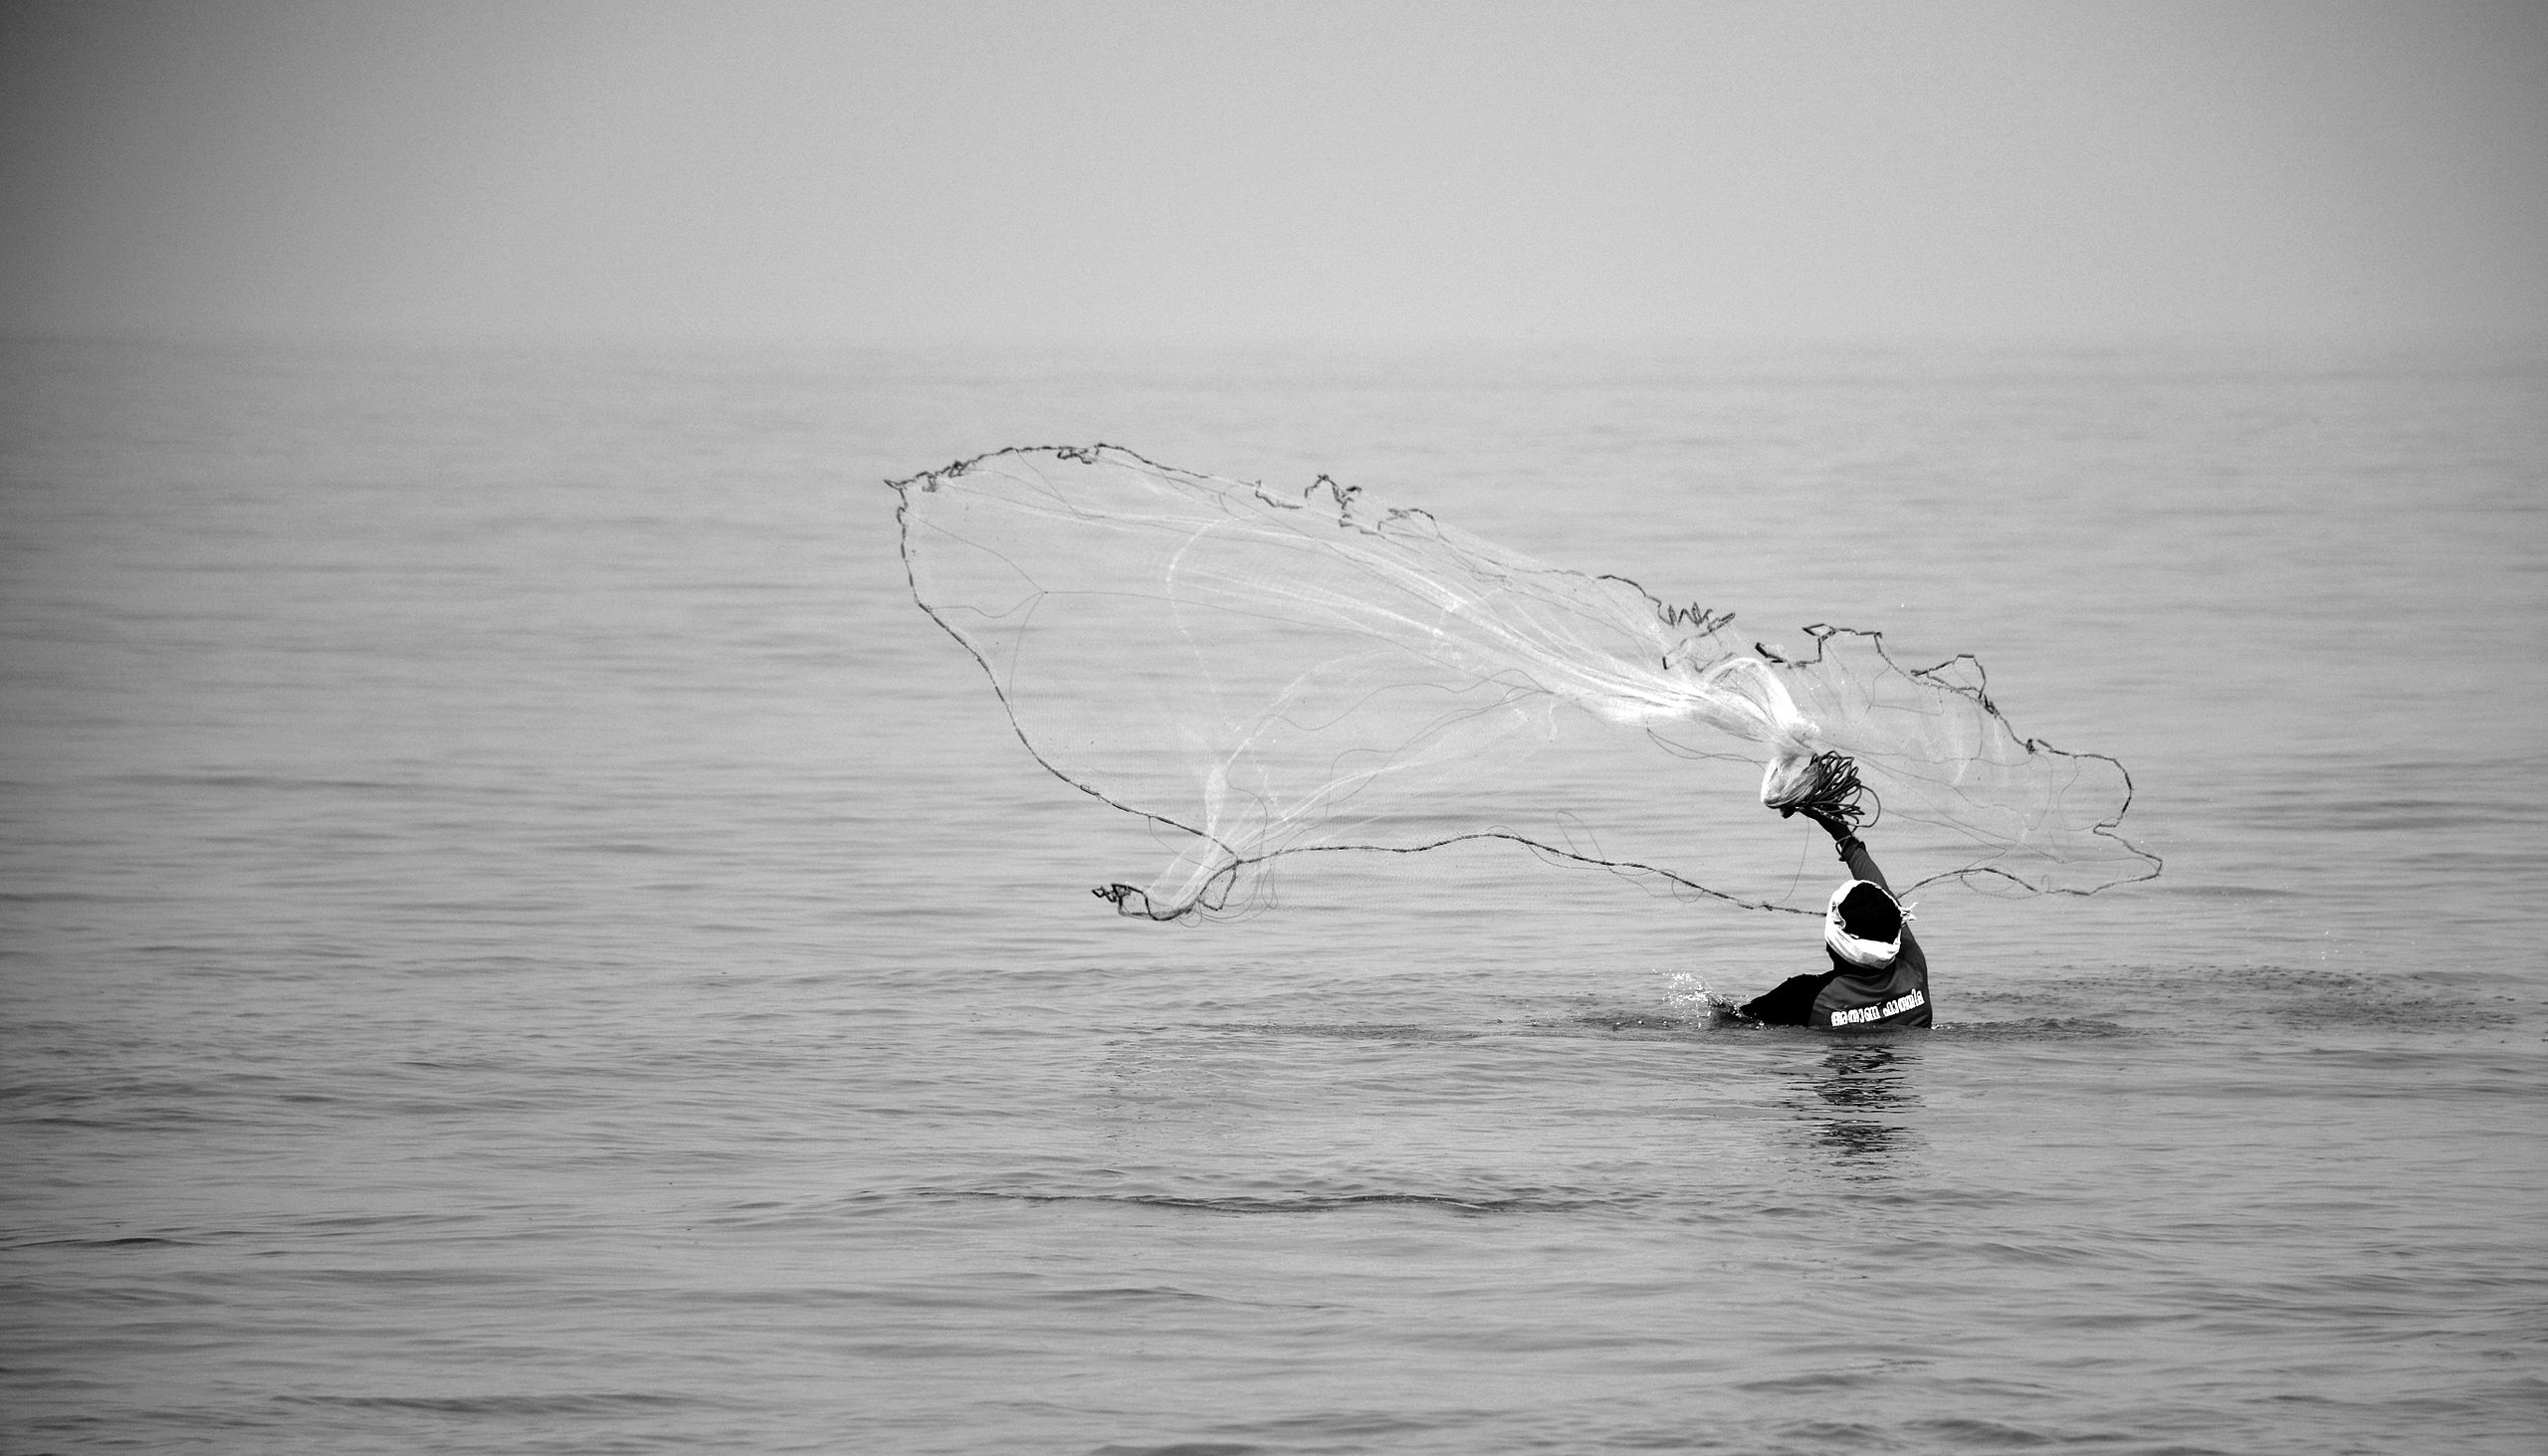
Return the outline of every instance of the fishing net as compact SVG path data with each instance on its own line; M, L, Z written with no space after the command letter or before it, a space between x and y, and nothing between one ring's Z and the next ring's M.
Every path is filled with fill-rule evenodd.
M1731 614L1664 604L1627 579L1552 568L1404 509L1380 509L1324 477L1299 496L1160 466L1117 447L1004 450L899 482L904 554L919 603L982 663L1024 745L1060 779L1158 826L1170 862L1148 881L1099 889L1122 913L1164 919L1238 911L1259 903L1267 863L1305 851L1417 851L1480 838L1515 841L1550 859L1606 867L1672 892L1818 915L1831 871L1827 856L1762 804L1887 824L1882 857L1899 890L1953 878L2017 893L2081 893L2157 874L2159 862L2113 833L2131 788L2115 759L2056 751L2010 728L1970 657L1919 670L1895 665L1877 634L1814 626L1814 655L1793 661L1728 639Z

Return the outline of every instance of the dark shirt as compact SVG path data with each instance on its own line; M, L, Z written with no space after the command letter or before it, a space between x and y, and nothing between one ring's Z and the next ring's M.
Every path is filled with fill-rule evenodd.
M1876 969L1851 965L1832 952L1830 971L1794 976L1741 1008L1742 1014L1766 1023L1845 1030L1931 1026L1932 1020L1925 955L1906 923L1898 955L1890 966ZM1892 891L1864 845L1852 835L1841 839L1836 847L1854 877Z

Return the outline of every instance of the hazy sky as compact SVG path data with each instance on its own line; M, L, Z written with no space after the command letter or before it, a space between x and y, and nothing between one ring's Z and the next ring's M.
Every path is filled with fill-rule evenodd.
M1368 337L1801 337L2275 332L2354 334L2548 330L2548 3L1866 4L720 3L81 3L0 8L0 328L834 336L851 340Z

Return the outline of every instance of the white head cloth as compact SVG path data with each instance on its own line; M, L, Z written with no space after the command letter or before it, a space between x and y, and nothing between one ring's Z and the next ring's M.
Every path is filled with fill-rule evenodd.
M1827 946L1844 961L1859 967L1878 969L1890 966L1899 955L1903 930L1910 918L1906 910L1891 941L1878 941L1851 936L1843 927L1840 907L1845 898L1859 886L1865 885L1892 900L1891 896L1871 881L1851 880L1832 892L1826 911L1824 937Z

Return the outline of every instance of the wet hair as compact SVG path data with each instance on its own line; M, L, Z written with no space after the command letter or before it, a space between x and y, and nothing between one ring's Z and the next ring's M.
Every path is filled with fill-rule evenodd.
M1881 943L1894 941L1899 935L1902 924L1899 908L1890 896L1871 883L1861 882L1850 890L1838 906L1842 930L1852 936Z

